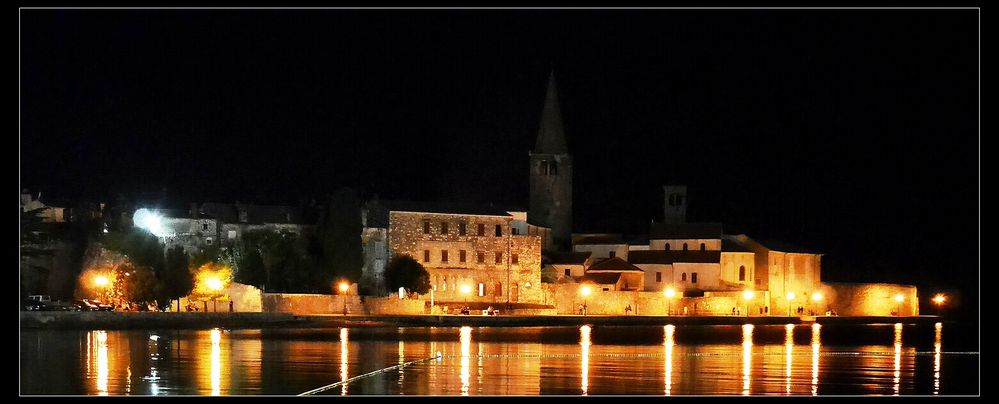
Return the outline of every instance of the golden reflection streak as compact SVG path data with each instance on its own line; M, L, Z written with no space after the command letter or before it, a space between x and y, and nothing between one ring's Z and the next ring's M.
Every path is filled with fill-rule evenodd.
M746 324L742 325L743 335L743 395L750 395L751 365L752 367L752 345L753 347L752 337L754 326L751 324Z
M940 381L940 368L941 360L942 338L942 323L937 322L935 325L934 359L934 386L933 395L939 395Z
M900 374L902 339L902 324L897 322L894 326L894 372L893 385L894 395L898 397L900 388Z
M664 392L666 396L671 396L672 376L672 356L674 345L674 341L675 325L666 325L664 328L665 337L664 338L665 353L664 374Z
M469 369L470 361L471 327L465 326L460 328L461 356L461 361L460 378L462 383L461 392L461 396L467 396L469 391L470 379Z
M785 375L785 392L787 396L791 394L792 357L793 345L794 345L793 336L794 324L788 324L784 326L786 330L785 345L786 355L785 360L786 364Z
M347 385L346 381L348 378L348 328L340 328L340 342L341 347L340 360L341 390L341 395L347 395Z
M210 357L211 367L210 375L211 387L212 388L211 393L212 396L219 396L221 392L221 351L220 347L221 331L217 328L211 330L210 336L212 345Z
M404 350L404 341L400 340L398 343L398 364L400 367L398 385L401 387L404 381L404 373L401 368L405 361Z
M97 385L98 395L104 396L108 396L108 381L109 369L108 358L107 335L106 331L101 330L96 332L97 348Z
M591 327L585 325L580 327L581 339L580 343L581 347L581 357L582 361L581 366L581 391L584 396L588 394L588 364L589 348L591 344Z
M812 369L811 392L813 396L817 396L817 392L819 368L819 355L821 344L820 334L821 330L821 325L817 323L812 325L812 337L811 341L812 351Z

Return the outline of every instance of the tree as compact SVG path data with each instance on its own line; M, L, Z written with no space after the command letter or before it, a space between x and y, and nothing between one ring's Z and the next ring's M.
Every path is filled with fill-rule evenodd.
M164 244L160 243L159 238L148 231L137 227L128 229L115 231L105 234L104 241L105 248L119 253L127 257L130 263L138 268L146 268L158 274L163 268L164 260Z
M115 277L121 282L121 294L123 299L127 302L145 304L162 299L165 294L164 286L152 271L146 268L137 267L129 265L123 265L117 268L119 274Z
M164 268L159 279L163 282L163 295L162 297L164 301L177 299L189 295L194 287L194 277L190 269L188 257L181 246L175 246L166 252ZM167 305L161 304L161 308Z
M431 287L429 274L423 266L413 258L407 255L396 255L390 261L385 270L386 285L392 290L396 290L401 287L411 292L422 294L428 293Z
M319 261L317 283L328 285L335 279L345 279L351 282L357 282L361 277L363 262L363 251L361 243L361 237L362 225L360 215L360 202L352 190L345 188L341 188L332 196L324 220L320 223L319 235L321 254Z
M20 283L22 298L44 291L48 275L48 269L35 263L36 259L53 255L53 250L45 246L48 239L47 228L43 222L42 214L48 207L29 211L22 211L20 223L20 256L21 272Z

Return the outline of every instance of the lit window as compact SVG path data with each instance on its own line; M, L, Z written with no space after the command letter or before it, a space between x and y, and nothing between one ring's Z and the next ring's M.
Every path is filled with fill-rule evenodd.
M482 283L478 283L478 296L484 296L484 284Z

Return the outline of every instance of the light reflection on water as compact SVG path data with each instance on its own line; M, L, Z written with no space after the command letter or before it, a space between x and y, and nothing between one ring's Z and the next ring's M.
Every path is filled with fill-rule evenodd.
M863 328L869 336L864 345L843 344L840 326L728 326L706 327L669 325L642 329L606 326L510 328L416 328L396 329L360 328L324 330L88 331L22 331L22 353L22 394L154 395L158 394L217 395L294 394L411 361L419 361L398 370L359 378L322 394L492 395L593 395L616 394L665 395L723 394L727 395L924 394L976 394L978 384L953 386L958 382L977 379L977 368L977 356L948 354L942 342L942 326L906 326L904 339L901 326ZM810 329L810 350L796 351L795 331ZM47 355L49 349L61 349L78 346L77 353ZM49 369L62 366L70 370L57 377L46 377Z

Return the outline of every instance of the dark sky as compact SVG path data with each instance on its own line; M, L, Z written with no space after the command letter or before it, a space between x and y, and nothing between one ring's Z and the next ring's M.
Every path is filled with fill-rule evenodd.
M822 276L828 280L888 280L974 289L978 278L978 10L524 10L502 11L468 10L21 10L21 186L65 197L105 198L115 192L160 191L191 201L319 199L343 185L386 198L491 202L527 206L527 152L533 146L549 69L556 70L569 147L575 159L574 194L576 231L643 233L651 219L661 219L662 184L681 183L690 186L690 220L724 222L726 232L784 241L825 252Z

